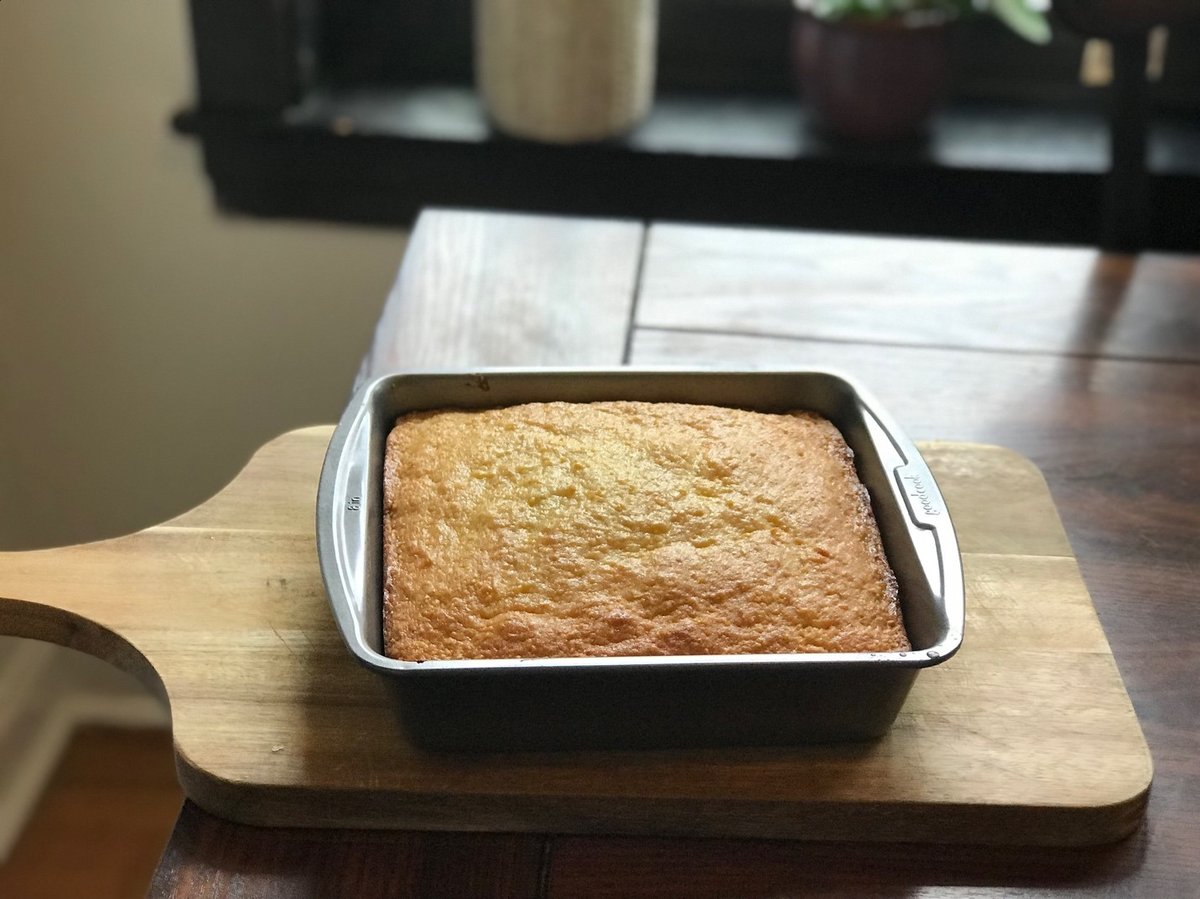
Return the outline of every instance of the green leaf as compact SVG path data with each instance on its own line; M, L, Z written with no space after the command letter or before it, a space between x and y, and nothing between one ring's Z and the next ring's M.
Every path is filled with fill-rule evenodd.
M1029 41L1038 44L1050 43L1051 29L1045 17L1028 5L1027 0L991 0L990 7L993 14L1017 34Z

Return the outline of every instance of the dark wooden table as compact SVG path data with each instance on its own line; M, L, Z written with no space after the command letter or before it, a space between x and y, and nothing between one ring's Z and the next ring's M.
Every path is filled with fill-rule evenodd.
M990 442L1010 447L1032 458L1045 473L1151 749L1156 771L1145 825L1117 846L1070 850L626 838L595 836L265 829L227 823L186 802L151 888L152 896L776 896L780 895L929 896L1021 895L1200 896L1200 611L1196 588L1200 568L1200 257L1108 256L1086 249L1056 249L434 211L419 221L363 370L363 377L395 369L483 365L678 364L724 366L814 365L843 369L869 385L914 438Z

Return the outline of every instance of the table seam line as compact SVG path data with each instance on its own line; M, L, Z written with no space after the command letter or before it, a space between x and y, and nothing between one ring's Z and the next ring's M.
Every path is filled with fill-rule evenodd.
M625 336L620 364L627 367L631 361L635 336L637 328L637 316L642 292L647 256L648 245L651 228L643 222L639 243L637 261L634 274L633 293L626 324Z
M859 337L807 336L779 334L745 329L674 325L639 324L635 322L633 330L637 330L774 340L803 343L819 343L982 353L1018 357L1067 358L1093 361L1191 366L1200 366L1200 359L1127 355L1112 355L1100 353L977 346L943 343L922 343L907 341L891 341Z

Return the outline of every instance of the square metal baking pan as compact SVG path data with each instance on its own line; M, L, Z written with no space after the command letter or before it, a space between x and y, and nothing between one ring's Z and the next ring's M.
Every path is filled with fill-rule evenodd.
M414 744L431 750L481 750L692 747L731 745L774 745L871 739L882 735L893 722L919 670L944 662L961 646L964 622L963 575L955 534L942 496L919 452L874 400L848 378L826 370L727 371L624 369L494 369L444 373L413 372L389 375L362 386L350 404L330 441L319 484L316 530L320 565L336 622L352 655L387 679L403 729ZM913 648L910 652L528 659L408 662L382 655L382 467L386 438L397 418L405 412L447 407L480 408L553 400L576 402L630 400L698 403L776 412L803 409L824 415L838 427L855 454L855 466L870 495L886 552L897 578L904 621Z

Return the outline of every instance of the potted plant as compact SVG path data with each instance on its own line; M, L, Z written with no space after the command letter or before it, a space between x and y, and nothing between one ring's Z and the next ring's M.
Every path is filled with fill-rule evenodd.
M793 54L798 79L818 121L839 136L867 140L884 140L910 136L922 127L943 96L949 68L948 30L952 24L970 16L993 15L1022 37L1036 43L1048 43L1051 31L1044 15L1045 0L793 0L799 12L793 37Z

